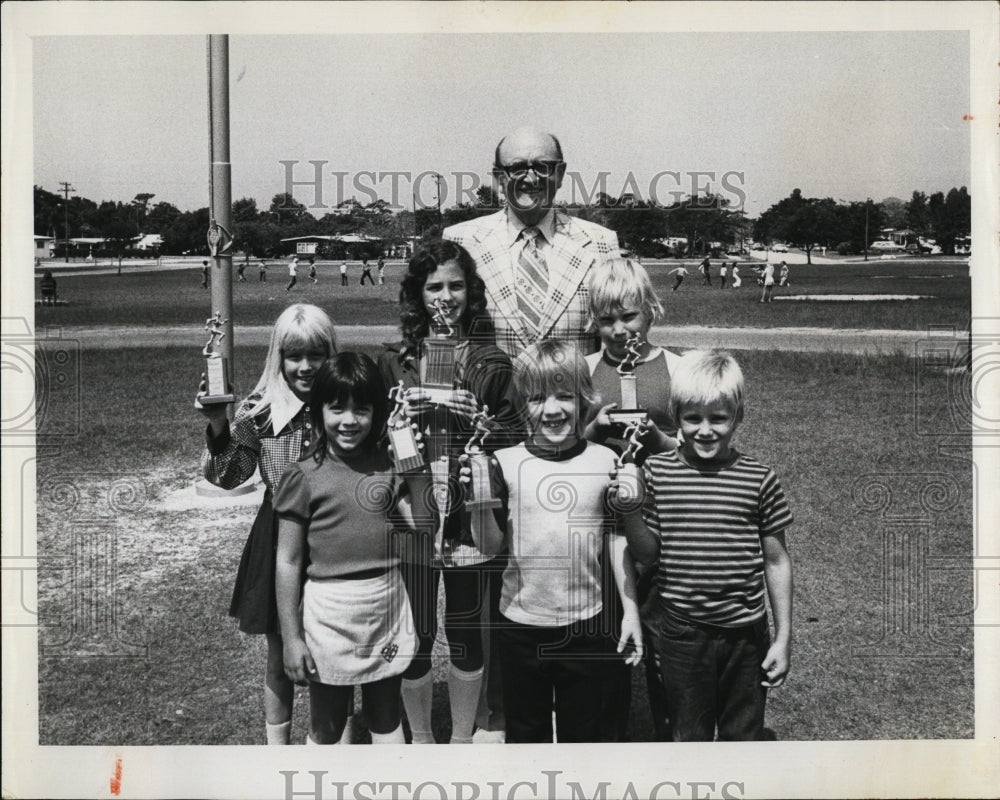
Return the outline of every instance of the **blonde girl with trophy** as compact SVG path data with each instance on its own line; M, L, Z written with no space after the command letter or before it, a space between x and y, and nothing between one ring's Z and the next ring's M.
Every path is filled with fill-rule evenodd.
M317 370L337 351L333 322L326 313L314 305L294 304L285 309L274 323L263 371L255 387L237 408L230 424L225 404L201 404L206 388L203 380L195 406L208 420L201 472L209 482L229 490L247 481L258 469L265 486L264 499L251 528L238 569L229 614L239 620L239 629L246 634L267 636L267 657L264 680L264 704L267 744L289 744L294 686L284 673L275 591L275 556L277 541L277 526L273 508L273 495L283 471L309 449L315 438L310 420L309 393Z

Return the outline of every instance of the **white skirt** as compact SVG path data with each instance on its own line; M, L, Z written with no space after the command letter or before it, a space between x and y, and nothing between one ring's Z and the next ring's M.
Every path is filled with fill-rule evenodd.
M417 640L408 598L399 570L395 567L375 578L307 580L303 592L303 622L306 644L317 668L317 681L328 685L355 685L369 683L400 674L406 670L417 650Z

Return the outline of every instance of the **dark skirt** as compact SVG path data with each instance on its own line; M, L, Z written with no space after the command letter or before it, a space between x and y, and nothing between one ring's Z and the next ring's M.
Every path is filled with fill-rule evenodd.
M277 537L277 518L273 508L270 496L265 496L251 529L242 554L228 615L239 619L239 630L249 634L264 634L279 633L279 623L276 604L275 581Z

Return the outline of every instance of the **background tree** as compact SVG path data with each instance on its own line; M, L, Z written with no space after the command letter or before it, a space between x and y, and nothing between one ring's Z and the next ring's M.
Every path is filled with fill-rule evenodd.
M807 263L811 265L811 252L816 244L831 246L836 242L840 227L835 202L832 198L818 199L812 198L806 200L786 219L781 220L777 227L782 238L803 250L807 256Z
M195 254L200 255L207 254L207 233L209 225L209 212L207 207L191 212L182 212L161 234L164 241L163 250L165 254L179 255L184 254Z
M908 227L907 222L906 204L900 198L894 197L887 197L879 203L881 210L885 227L889 227L898 230Z
M928 206L927 194L919 191L914 191L910 201L905 204L905 216L906 226L916 232L918 236L930 236L932 229Z
M724 243L731 241L739 226L739 215L729 209L729 201L718 195L708 193L703 195L699 194L674 204L665 209L665 235L687 238L687 253L703 255L709 253L709 247L712 242Z
M143 232L143 225L150 200L156 195L152 193L139 193L134 198L133 203L136 209L136 232L141 235Z
M172 204L165 202L158 202L149 209L145 218L145 226L148 233L157 233L162 234L163 230L167 227L180 216L181 212Z
M783 241L787 236L788 225L793 216L807 203L799 188L795 188L790 195L764 211L754 224L753 235L755 240L771 244L777 241Z
M63 226L63 197L36 185L33 189L34 217L34 234L41 236L60 236L65 232L61 230Z
M971 230L971 199L965 186L950 189L946 196L939 191L931 195L928 202L928 211L934 236L943 253L953 255L955 251L955 240L960 236L967 235Z

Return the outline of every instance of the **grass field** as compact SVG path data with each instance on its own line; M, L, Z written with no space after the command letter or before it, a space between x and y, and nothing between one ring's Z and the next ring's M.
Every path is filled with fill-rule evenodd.
M927 295L927 299L900 301L872 301L776 302L762 307L758 302L760 292L748 267L742 267L743 287L738 290L719 290L716 261L712 287L702 285L694 262L652 261L646 264L666 309L665 324L767 327L820 327L925 330L931 325L943 325L960 330L968 327L970 312L970 283L966 261L946 258L926 258L791 267L791 287L778 289L776 295L880 294ZM62 325L202 325L210 303L209 292L200 288L200 269L182 270L99 275L59 276L59 295L68 305L36 308L36 324L39 328ZM341 287L334 263L321 263L318 285L301 276L291 292L286 292L287 274L273 265L267 283L258 283L255 267L247 271L248 282L234 284L234 319L239 325L270 324L290 301L309 301L328 309L337 324L395 324L398 320L398 285L402 267L401 262L388 262L385 286L358 286L360 272L356 265L352 269L350 287ZM691 270L678 292L670 292L673 281L667 272L682 263Z
M911 358L765 352L738 352L749 382L748 410L735 444L777 468L797 519L789 537L796 577L792 671L787 686L770 694L768 725L780 740L958 738L973 736L972 537L971 447L968 420L949 398L960 396L966 372L928 371ZM232 581L254 508L170 505L197 477L204 428L191 403L199 369L197 352L169 347L80 352L78 391L65 391L58 417L42 427L38 446L39 662L40 737L42 745L263 744L260 680L264 643L239 634L226 614ZM147 295L155 318L186 301L206 303L201 289L177 290L177 277L167 276L108 277L106 286L159 286ZM637 741L653 736L641 674L635 671L631 735ZM247 348L238 360L237 385L252 386L264 358L263 348ZM441 666L437 663L435 732L445 742L449 725ZM103 319L120 303L135 313L136 298L107 290L100 296ZM273 308L261 299L253 308L269 321L287 298L282 288ZM297 700L293 740L304 738L306 703ZM708 291L691 286L690 297L708 302ZM59 427L69 417L79 420L79 429ZM890 516L924 520L908 527ZM384 288L388 316L394 289ZM102 557L85 565L95 547ZM359 309L363 294L350 288Z

